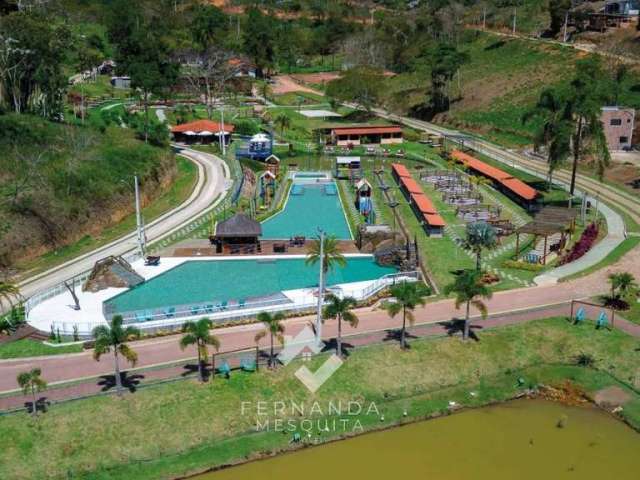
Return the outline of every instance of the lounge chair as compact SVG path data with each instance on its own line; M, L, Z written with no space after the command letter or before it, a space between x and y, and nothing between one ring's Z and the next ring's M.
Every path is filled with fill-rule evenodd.
M239 300L238 304L239 308L244 308L246 305L246 300L244 299L240 299L242 300Z
M213 304L208 304L204 306L206 314L207 313L213 313L215 308Z
M200 312L200 307L198 306L193 306L192 305L191 310L192 315L198 315Z
M167 318L174 318L175 316L175 307L170 307L164 310L165 317Z
M227 310L228 304L228 302L227 301L223 301L221 304L221 310Z
M146 310L144 313L145 322L146 321L150 321L154 319L154 316L152 311L150 310Z
M224 361L217 369L219 373L224 374L225 378L229 378L230 376L231 369L227 361Z
M255 359L251 358L242 358L240 362L240 366L243 371L252 372L256 371L256 364Z
M145 261L145 265L148 266L158 266L160 263L160 256L147 256Z
M137 322L141 323L146 321L143 312L134 312L134 314L136 321Z

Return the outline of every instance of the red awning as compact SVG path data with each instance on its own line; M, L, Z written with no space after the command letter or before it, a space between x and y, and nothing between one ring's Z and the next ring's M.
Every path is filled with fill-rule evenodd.
M412 194L411 198L414 203L419 211L424 214L435 214L438 213L430 199L423 194Z
M502 183L505 187L517 195L526 200L530 201L535 199L538 194L537 190L536 190L520 180L514 178L510 178L512 179L504 180Z
M393 170L399 178L400 177L411 177L411 175L407 168L404 165L396 163L393 163L391 166Z
M440 215L436 214L426 214L425 213L424 218L428 225L434 227L445 227L446 225L445 221L444 221Z
M411 178L407 177L401 177L400 182L405 189L406 189L409 194L423 194L422 188Z

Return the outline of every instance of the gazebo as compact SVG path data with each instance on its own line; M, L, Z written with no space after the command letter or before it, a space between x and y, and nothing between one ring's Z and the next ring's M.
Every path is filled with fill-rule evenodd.
M575 229L575 222L578 214L577 210L573 209L558 207L544 207L535 217L532 221L528 223L516 230L516 249L515 258L518 259L520 252L520 234L529 234L534 236L533 244L535 245L538 238L544 238L543 250L541 257L541 263L546 266L548 254L555 250L562 250L566 244L567 238ZM549 237L555 234L560 234L561 238L557 248L552 249L548 241Z
M210 242L216 246L216 254L226 253L235 254L243 253L247 254L261 252L261 247L259 238L262 234L261 224L245 215L241 213L235 215L228 219L218 223L215 230L215 234L210 237Z
M178 142L188 144L198 143L207 144L214 142L219 142L222 138L227 146L230 142L231 136L235 129L234 125L226 122L222 123L209 120L198 120L193 122L177 125L171 128L171 132L175 141Z

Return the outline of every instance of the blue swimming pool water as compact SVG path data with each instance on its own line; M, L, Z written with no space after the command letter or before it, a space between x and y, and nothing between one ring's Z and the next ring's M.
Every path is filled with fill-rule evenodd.
M188 261L140 285L120 294L105 302L111 312L128 312L160 309L171 306L217 304L225 301L230 304L242 300L249 301L262 297L268 297L282 291L304 288L311 288L317 285L317 266L306 266L303 259L254 260L239 260ZM349 258L347 268L336 268L328 274L327 285L332 285L377 279L387 274L396 272L395 268L378 266L372 257Z
M293 183L287 203L283 211L262 223L263 239L288 239L294 236L303 236L310 238L317 236L318 228L323 229L328 235L334 235L339 239L348 239L352 238L343 210L335 182L307 183Z

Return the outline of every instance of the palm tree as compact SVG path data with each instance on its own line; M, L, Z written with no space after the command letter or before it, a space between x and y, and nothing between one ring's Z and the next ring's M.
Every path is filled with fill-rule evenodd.
M20 300L21 296L19 288L15 285L10 283L4 282L0 282L0 307L6 306L11 307L15 305L16 300Z
M612 299L620 298L625 295L625 294L638 288L638 284L635 280L635 278L631 273L627 272L620 272L616 273L611 273L608 277L609 282L611 286L611 295Z
M280 344L284 344L284 337L285 327L282 321L285 316L281 313L271 314L267 312L262 312L257 317L258 321L262 322L266 328L255 336L255 342L257 343L268 334L270 337L270 353L268 365L271 369L275 364L274 343L274 339L277 339Z
M523 123L527 123L534 119L541 121L541 125L537 130L534 140L535 147L545 146L547 150L547 159L549 171L548 183L550 187L553 179L553 173L565 160L571 152L571 136L572 132L571 117L567 101L561 93L554 89L549 88L544 90L534 108L525 113L522 118Z
M47 383L41 376L41 368L34 368L29 371L20 373L17 377L17 381L21 388L24 395L31 395L32 399L32 414L37 417L37 401L36 394L43 391L47 388Z
M483 249L494 249L497 245L497 235L494 227L483 221L470 223L466 226L466 234L465 247L476 253L476 270L481 271L481 258Z
M395 298L395 302L386 302L383 307L393 319L398 313L402 312L403 318L401 333L401 339L400 344L402 349L406 349L406 323L408 319L410 325L414 325L415 317L413 313L415 309L418 305L425 305L425 297L431 292L423 283L415 282L409 282L403 281L391 287L390 291L391 295Z
M323 255L322 264L326 282L326 274L336 266L343 267L343 268L348 264L343 254L340 252L339 243L335 236L325 236L322 249ZM305 262L306 265L316 265L320 261L321 243L320 236L316 239L312 240L309 246Z
M198 361L198 366L199 380L204 383L204 363L208 357L208 345L212 346L218 351L220 347L220 341L216 336L209 334L213 324L209 318L202 318L196 322L192 321L185 322L182 329L184 334L180 340L180 346L182 350L193 344L197 345Z
M594 57L589 57L576 63L576 76L570 84L570 90L568 102L568 108L571 115L573 137L572 141L573 155L573 160L570 193L574 195L575 189L578 163L586 153L595 161L598 177L603 178L605 168L610 164L610 156L601 119L601 108L606 102L606 93L602 87L602 80L605 76L598 58Z
M329 304L324 308L323 317L326 319L338 319L338 329L336 354L340 357L342 357L342 340L341 336L342 332L342 320L346 321L351 327L355 328L358 326L359 320L355 313L353 313L350 309L356 306L357 302L354 297L348 297L340 298L334 295L328 296Z
M458 310L462 304L466 304L466 311L463 338L465 340L469 338L470 322L470 306L472 305L480 311L483 319L485 319L488 312L487 307L482 301L482 299L491 299L492 293L483 281L482 272L471 270L465 270L462 274L458 275L453 283L445 287L444 291L446 295L453 293L455 294L455 305Z
M282 113L275 118L274 123L280 127L281 136L283 135L285 130L289 128L291 124L290 118L286 115L286 114Z
M100 361L101 356L112 351L114 355L115 377L117 392L118 396L122 394L122 384L119 363L119 356L121 355L134 367L138 359L137 353L126 344L131 337L140 337L140 332L136 327L130 326L123 327L123 319L121 315L115 315L109 323L109 325L102 325L95 328L92 333L95 340L94 352L93 356L96 361Z

